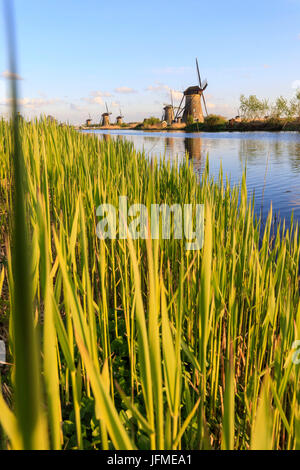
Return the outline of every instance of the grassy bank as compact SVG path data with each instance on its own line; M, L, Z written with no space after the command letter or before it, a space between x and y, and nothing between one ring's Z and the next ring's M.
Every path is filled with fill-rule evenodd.
M118 127L120 126L100 127L102 126L81 127L81 129L88 130L112 130L117 129L128 130L128 129L132 130L168 132L173 131L196 132L255 132L260 131L269 132L292 131L300 132L300 123L299 119L288 120L286 119L272 119L253 121L230 122L224 119L222 123L208 123L210 122L187 124L189 125L181 124L174 124L170 126L164 127L160 124L146 124L140 123L128 126Z
M247 132L266 131L270 132L289 131L300 131L300 121L296 120L288 121L284 119L270 119L268 120L258 121L254 121L246 122L248 121L236 122L231 123L227 122L222 124L210 125L203 123L195 123L187 126L185 130L187 132L222 132L226 131L233 132Z
M16 326L22 329L23 318L15 317L15 306L19 296L16 286L18 264L12 265L8 229L1 236L7 240L1 260L0 277L2 331L10 336L6 339L12 365L1 368L0 423L2 448L169 449L293 449L300 448L299 366L293 363L293 342L300 338L299 265L300 243L298 229L273 233L272 212L263 231L253 215L253 201L248 201L245 178L240 188L223 185L222 171L217 181L210 180L208 166L200 184L188 161L180 166L150 162L129 143L121 141L104 142L93 136L51 123L42 122L34 124L21 123L21 138L25 172L27 221L30 234L30 292L33 304L31 321L37 343L37 358L23 369L24 389L34 382L41 401L20 402L16 408L14 388L18 365L16 355L20 348ZM117 207L119 195L128 195L128 204L143 203L148 207L153 203L183 204L192 202L205 203L205 242L202 251L185 251L185 240L99 240L96 236L96 208L102 203L110 203ZM3 120L0 124L0 180L1 224L7 229L11 214L11 129ZM30 406L32 410L26 436L20 417Z

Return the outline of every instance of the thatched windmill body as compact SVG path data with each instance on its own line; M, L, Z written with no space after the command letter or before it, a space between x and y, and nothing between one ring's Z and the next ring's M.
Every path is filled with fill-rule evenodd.
M101 125L102 127L106 127L110 125L109 117L112 113L109 112L108 107L106 102L106 112L102 114L102 118Z
M116 121L117 125L121 126L123 123L123 118L125 116L123 116L120 108L120 113L118 117L117 115Z
M92 122L92 121L90 114L88 119L86 119L86 127L90 127L90 126Z
M206 115L208 114L204 95L204 91L208 85L206 80L202 82L199 70L198 61L196 58L196 65L198 78L199 82L199 86L190 86L183 92L183 96L177 112L175 118L176 121L182 119L183 122L187 123L190 119L194 122L204 122L204 117L202 107L202 100L205 108ZM185 98L185 103L184 107L181 106Z
M167 122L167 125L171 125L174 121L175 116L174 115L174 108L173 99L172 90L170 91L171 99L171 104L164 104L162 120L163 121Z
M165 105L163 109L163 118L162 120L167 122L168 125L170 125L173 123L174 119L174 110L172 105Z

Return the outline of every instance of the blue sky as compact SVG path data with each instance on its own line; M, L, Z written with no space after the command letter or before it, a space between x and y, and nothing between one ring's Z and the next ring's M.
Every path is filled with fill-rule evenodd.
M202 77L208 80L206 95L210 113L220 113L230 117L237 113L240 93L253 94L273 100L278 95L291 97L300 78L300 0L213 0L209 2L200 0L121 1L81 0L15 0L18 48L18 69L22 111L29 118L42 113L51 114L62 120L77 123L83 122L89 115L98 122L107 102L114 119L119 111L119 104L127 121L141 120L150 115L161 116L163 104L170 101L170 89L174 89L174 97L179 99L181 91L186 87L197 83L194 57L198 57ZM0 51L0 114L7 113L7 81L8 69L3 16L1 10L0 25L1 36Z

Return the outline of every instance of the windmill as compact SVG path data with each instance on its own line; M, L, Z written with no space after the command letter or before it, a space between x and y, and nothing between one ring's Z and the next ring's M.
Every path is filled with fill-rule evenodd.
M171 104L164 104L163 112L162 121L166 121L168 125L171 125L173 123L174 119L174 108L173 99L172 90L170 90L171 98Z
M119 116L117 116L116 121L117 125L121 126L123 123L123 118L124 116L122 114L121 109L119 110L120 112Z
M196 58L196 66L199 84L199 86L190 86L183 92L183 96L179 106L175 118L176 121L182 119L186 124L190 118L195 122L204 122L204 118L202 109L201 98L203 102L206 115L208 115L206 103L204 95L204 91L208 85L207 80L201 81L201 78L198 64L198 60ZM185 103L184 107L181 106L185 97Z
M91 116L89 113L89 117L90 118L86 119L86 127L89 127L90 126L92 121Z
M109 117L112 113L109 112L108 108L107 103L105 103L106 107L106 112L102 114L102 119L101 126L104 127L108 126L110 125L109 118Z

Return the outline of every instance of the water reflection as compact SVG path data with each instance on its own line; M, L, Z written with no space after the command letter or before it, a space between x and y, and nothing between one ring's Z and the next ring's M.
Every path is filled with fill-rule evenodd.
M250 163L256 163L256 160L261 158L267 155L271 155L273 160L279 162L287 159L293 168L298 171L300 170L300 142L273 140L267 142L265 140L243 139L238 139L239 153L239 158L241 162L245 162L246 160Z
M196 172L201 174L202 170L203 163L202 152L202 142L201 138L185 138L184 141L185 150L188 154L190 159L192 159L193 165Z
M169 150L170 151L174 151L175 141L175 139L170 137L166 137L166 143L165 148Z
M201 175L204 169L207 154L209 158L210 172L212 176L218 177L221 161L224 174L227 174L232 184L240 184L242 173L246 167L247 175L247 187L250 196L255 191L256 209L259 213L263 204L263 217L266 217L272 200L273 210L289 220L293 209L295 218L300 221L300 133L292 132L270 133L266 132L236 133L201 133L189 134L182 132L150 132L126 131L119 130L117 131L88 131L94 132L107 141L111 138L116 139L125 139L133 143L137 150L144 150L147 157L164 156L173 160L183 161L187 152L197 174Z
M201 138L185 138L184 141L185 149L188 153L190 157L191 158L199 160L201 159L201 150L202 152Z

